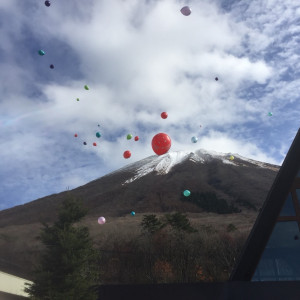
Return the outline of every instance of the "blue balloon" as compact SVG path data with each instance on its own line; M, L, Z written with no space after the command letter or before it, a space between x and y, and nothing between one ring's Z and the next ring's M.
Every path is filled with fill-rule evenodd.
M191 139L191 140L193 143L197 143L198 139L197 137L193 136Z
M185 190L183 193L184 196L186 197L190 196L191 192L189 190Z

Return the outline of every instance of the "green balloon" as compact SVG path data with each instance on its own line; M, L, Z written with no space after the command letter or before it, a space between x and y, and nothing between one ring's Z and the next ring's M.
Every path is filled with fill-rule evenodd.
M132 138L132 134L128 134L127 136L127 140L130 140Z
M75 100L79 101L81 99L78 98Z
M189 190L185 190L183 193L184 196L186 197L190 196L191 192Z
M89 89L88 85L86 85L83 87L87 90L89 90Z

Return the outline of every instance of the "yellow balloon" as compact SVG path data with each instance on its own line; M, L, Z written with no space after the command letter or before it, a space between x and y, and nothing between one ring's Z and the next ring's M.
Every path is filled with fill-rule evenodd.
M234 160L234 156L231 155L229 158L230 160Z

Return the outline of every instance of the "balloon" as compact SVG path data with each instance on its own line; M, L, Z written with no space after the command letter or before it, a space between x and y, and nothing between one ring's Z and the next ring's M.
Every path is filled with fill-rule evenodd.
M130 140L132 138L132 134L128 134L127 136L127 140Z
M51 69L54 69L54 65L52 63L50 66Z
M38 52L40 56L41 56L45 55L45 51L41 50L38 51Z
M218 77L215 77L215 81L218 81Z
M158 155L162 155L168 152L171 146L171 140L169 136L167 134L163 133L159 133L155 135L152 140L152 148L154 152Z
M86 85L83 87L87 90L89 90L89 89L88 85Z
M87 143L85 142L82 143L85 145L87 145Z
M101 136L100 132L97 132L96 135L97 138L100 138Z
M186 197L190 196L191 192L189 190L185 190L183 193L184 196Z
M191 10L189 6L185 6L180 9L182 10L180 10L183 15L188 16L191 14Z
M100 127L100 124L98 124L98 127Z
M45 6L49 7L51 5L50 1L45 1Z
M98 223L101 225L105 224L106 220L106 219L102 216L98 218Z
M166 119L168 116L169 115L165 112L162 112L161 114L161 118Z
M75 100L79 101L81 99L78 98Z
M198 139L197 137L193 136L191 139L191 140L193 143L197 143Z
M123 155L124 158L127 159L131 157L131 152L128 150L124 152Z
M74 137L77 137L79 135L75 134L74 133Z
M232 154L229 158L230 160L234 160L234 156Z
M135 214L134 210L133 212L132 210L131 215L134 216Z
M270 112L269 111L268 116L272 116L273 114L274 113Z
M137 141L139 140L139 137L137 136L135 136L134 140Z
M97 145L94 141L93 146L97 146Z

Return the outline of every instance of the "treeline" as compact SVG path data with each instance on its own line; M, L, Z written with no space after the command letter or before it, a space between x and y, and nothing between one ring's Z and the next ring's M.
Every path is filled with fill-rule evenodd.
M32 274L34 278L32 284L27 284L26 290L30 295L30 299L38 300L51 299L72 299L76 300L91 299L97 299L97 287L101 284L172 283L206 281L223 281L228 280L236 259L244 244L246 236L238 234L238 230L233 224L229 224L224 232L218 232L211 227L204 225L198 230L193 227L186 215L180 213L166 214L158 218L155 214L144 215L140 224L140 234L130 235L126 226L120 228L118 235L110 236L106 242L96 247L89 235L89 229L79 223L88 211L83 205L82 201L68 197L63 202L58 215L58 220L51 225L43 224L39 238L45 249L41 252Z
M242 211L237 207L232 204L228 204L226 200L222 198L218 198L216 194L212 192L207 192L203 193L197 192L192 192L190 196L186 197L182 195L181 196L180 200L184 202L190 202L195 204L199 207L208 212L212 212L220 214L238 213Z
M128 239L123 239L119 237L112 237L110 249L100 250L101 254L101 282L104 284L125 284L148 283L171 283L209 281L223 281L228 280L236 259L244 244L246 236L238 233L231 223L224 232L218 232L208 226L203 226L200 230L196 230L190 223L187 217L179 212L174 214L168 214L160 218L155 215L144 215L141 225L141 235Z

